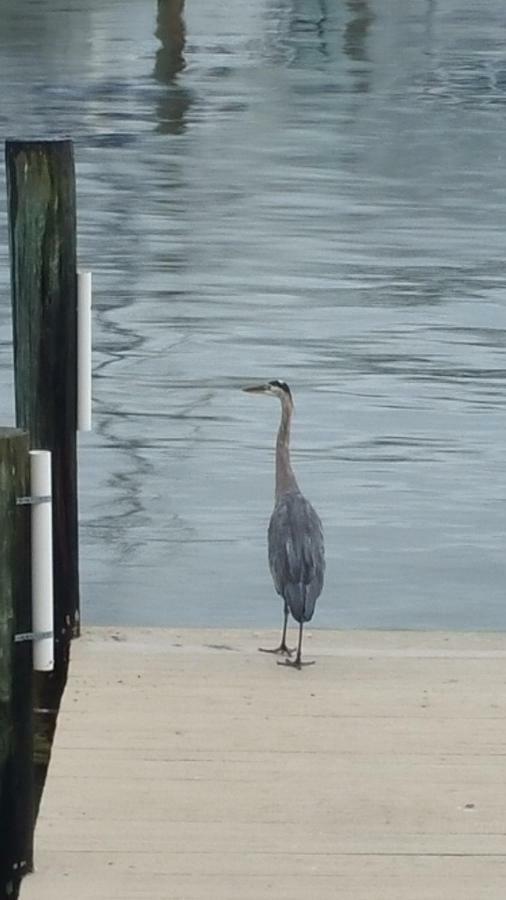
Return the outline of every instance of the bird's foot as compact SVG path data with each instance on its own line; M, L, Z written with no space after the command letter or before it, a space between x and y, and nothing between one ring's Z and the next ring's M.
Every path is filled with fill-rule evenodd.
M274 654L285 654L290 657L294 652L295 648L292 649L288 648L286 644L283 641L279 646L273 649L265 648L258 648L259 651L262 652Z
M315 660L307 661L303 661L299 658L292 660L287 659L282 661L278 661L277 664L281 666L288 666L293 668L297 668L299 671L303 667L313 665L315 664Z

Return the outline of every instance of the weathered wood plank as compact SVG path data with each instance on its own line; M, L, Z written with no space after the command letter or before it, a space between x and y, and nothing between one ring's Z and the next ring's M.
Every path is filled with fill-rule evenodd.
M16 506L16 497L25 496L29 489L29 441L27 433L16 429L0 429L0 835L0 898L11 898L24 874L31 870L33 859L32 680L32 648L30 642L14 644L14 635L31 630L30 553L29 507Z
M73 147L71 141L11 141L6 141L6 157L13 312L16 413L18 427L29 429L32 448L51 450L53 458L54 558L58 577L55 581L55 629L58 635L57 656L67 653L67 639L79 630L79 601L77 541L76 428L77 283L76 278L76 210Z
M66 681L70 640L79 632L79 613L76 430L76 354L77 338L76 221L75 180L72 141L11 141L6 141L6 159L13 314L16 410L17 425L29 430L32 448L51 450L53 466L53 486L55 667L53 673L36 675L36 707L44 711L37 716L36 727L37 797L42 790L60 698Z
M58 900L71 894L74 900L159 900L222 900L265 897L329 900L335 898L408 900L502 900L506 865L502 782L506 728L504 685L506 635L312 632L307 643L317 665L300 673L282 669L255 649L270 637L249 632L146 629L92 629L73 648L71 674L65 697L36 840L36 874L24 883L22 900Z

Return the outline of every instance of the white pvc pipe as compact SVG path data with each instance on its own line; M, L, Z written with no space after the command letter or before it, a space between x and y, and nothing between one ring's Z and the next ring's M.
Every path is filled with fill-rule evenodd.
M78 296L77 305L77 430L82 431L90 431L92 427L92 333L91 314L92 292L92 272L77 272L77 292Z
M34 633L49 632L52 636L40 639L35 638L33 644L33 666L36 671L52 671L54 667L54 651L53 576L52 517L52 501L47 499L37 503L37 498L51 498L51 452L43 450L31 450L30 455L31 496L35 502L31 505L32 629Z

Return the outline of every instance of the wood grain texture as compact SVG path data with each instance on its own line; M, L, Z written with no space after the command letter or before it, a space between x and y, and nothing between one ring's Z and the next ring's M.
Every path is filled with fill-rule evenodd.
M6 141L6 158L14 343L16 423L29 431L32 448L50 450L52 455L55 665L52 673L37 673L35 681L36 704L35 744L36 806L43 788L60 699L66 682L70 642L79 632L78 538L76 424L77 375L76 370L77 324L76 225L75 179L72 141L11 141Z
M77 295L76 264L76 210L73 148L71 141L6 141L6 157L13 315L16 410L17 426L29 429L32 448L50 450L53 455L53 496L55 580L55 631L59 638L56 648L57 670L59 658L66 654L66 645L79 626L79 599L77 541L76 409Z
M137 629L91 629L72 650L72 664L36 838L36 874L25 881L21 900L72 897L76 900L227 900L264 898L383 900L503 900L506 883L506 852L504 794L506 635L340 632L308 632L307 653L317 664L301 672L281 668L255 648L275 636L243 631Z
M31 630L30 551L30 507L16 505L17 497L26 496L29 490L29 435L21 430L0 428L0 835L0 898L12 897L22 875L31 869L33 858L33 781L32 760L33 744L32 721L32 650L30 642L14 644L14 635Z

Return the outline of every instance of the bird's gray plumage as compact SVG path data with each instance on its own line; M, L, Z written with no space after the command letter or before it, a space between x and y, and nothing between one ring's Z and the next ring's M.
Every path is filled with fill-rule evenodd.
M323 533L321 522L310 502L296 489L281 495L277 500L270 521L268 531L268 549L269 565L276 591L284 599L293 618L299 623L310 621L313 615L316 601L322 590L325 567Z
M290 460L290 429L293 406L292 394L286 382L272 381L266 384L244 389L248 392L275 395L281 400L281 420L277 436L276 449L275 503L268 530L268 546L269 564L276 591L284 599L284 624L280 646L267 652L292 654L286 643L288 612L299 624L299 639L295 663L286 662L299 668L303 665L301 658L303 624L312 619L316 601L322 590L325 569L324 545L322 524L313 507L300 491Z

